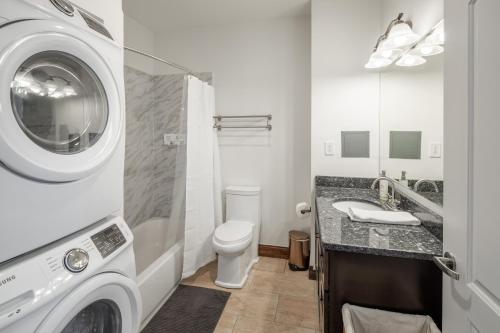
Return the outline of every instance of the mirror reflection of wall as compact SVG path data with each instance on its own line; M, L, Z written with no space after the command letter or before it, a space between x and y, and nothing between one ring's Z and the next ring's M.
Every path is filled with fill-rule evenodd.
M407 171L408 178L413 179L429 178L435 180L442 180L442 159L440 147L443 141L443 57L439 55L428 59L426 64L410 69L403 69L397 68L381 73L381 88L380 101L381 105L380 118L380 168L386 171L390 177L399 179L402 170ZM420 150L419 156L415 156L414 149L418 143ZM393 151L391 155L391 138ZM415 132L420 133L415 138ZM394 152L395 144L397 148Z

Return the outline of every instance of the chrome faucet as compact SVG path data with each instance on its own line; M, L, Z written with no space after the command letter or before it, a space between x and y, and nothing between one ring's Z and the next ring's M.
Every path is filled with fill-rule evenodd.
M373 182L370 189L374 190L377 183L381 181L382 180L388 181L389 182L392 189L392 194L389 195L389 199L387 203L384 203L386 207L392 210L398 210L398 206L399 202L395 199L395 189L396 185L394 180L390 178L385 176L383 176L376 178Z
M421 179L416 182L414 186L414 191L417 192L418 192L418 189L421 184L426 183L430 184L433 186L436 193L439 193L439 189L435 181L426 179Z

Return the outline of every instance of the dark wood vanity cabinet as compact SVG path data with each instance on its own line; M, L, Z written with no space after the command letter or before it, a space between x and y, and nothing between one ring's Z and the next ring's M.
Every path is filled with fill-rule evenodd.
M438 326L441 327L442 305L442 274L432 261L337 251L325 251L317 233L316 243L317 249L316 264L318 275L318 297L320 317L321 332L330 333L343 333L343 327L341 309L344 303L391 311L414 314L423 314L431 316Z

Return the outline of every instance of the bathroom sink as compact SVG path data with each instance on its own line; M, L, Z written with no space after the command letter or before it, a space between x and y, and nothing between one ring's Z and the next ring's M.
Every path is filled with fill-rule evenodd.
M384 209L378 205L367 202L359 201L347 200L345 201L339 201L332 204L333 207L338 210L342 212L347 213L348 209L351 207L368 210L383 211Z

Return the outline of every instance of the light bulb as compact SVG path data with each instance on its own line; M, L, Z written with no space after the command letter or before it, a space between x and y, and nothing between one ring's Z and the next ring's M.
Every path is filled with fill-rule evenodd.
M428 44L423 44L419 46L418 45L417 52L420 54L418 55L426 56L430 56L439 54L443 52L444 50L443 46Z
M403 53L403 50L398 48L391 48L390 45L387 45L387 41L385 40L380 43L380 44L377 49L373 54L374 57L378 57L390 59L393 61Z
M391 64L392 62L392 60L386 58L378 57L373 57L373 55L365 65L365 68L369 69L373 69L385 67Z
M415 55L407 54L400 58L396 63L397 66L407 67L411 67L420 65L425 63L426 61L423 57Z

